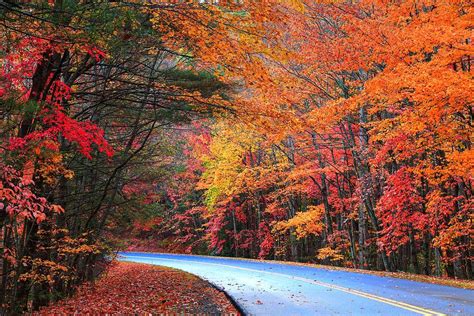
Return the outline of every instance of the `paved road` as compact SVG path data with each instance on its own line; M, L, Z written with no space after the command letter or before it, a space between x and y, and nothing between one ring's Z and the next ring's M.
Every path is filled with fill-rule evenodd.
M121 260L148 263L176 268L195 274L223 289L238 303L245 313L252 315L423 315L474 315L474 291L444 286L365 274L275 263L184 255L121 252Z

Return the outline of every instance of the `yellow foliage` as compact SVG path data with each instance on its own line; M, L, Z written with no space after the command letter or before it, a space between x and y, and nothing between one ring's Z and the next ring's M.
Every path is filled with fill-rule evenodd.
M295 0L279 0L279 2L292 8L293 8L298 11L303 12L304 12L304 5L303 1Z
M309 206L307 212L301 212L297 213L294 217L286 221L279 222L274 226L275 230L279 231L281 233L286 232L291 229L293 229L297 239L300 239L308 236L309 235L319 235L322 231L324 226L322 220L324 209L322 205L316 206Z
M242 162L244 154L256 146L259 140L257 136L240 124L232 123L226 121L222 121L214 126L215 135L210 146L208 155L199 157L206 167L206 171L197 187L202 189L206 189L206 202L209 207L213 207L221 197L230 196L245 188L252 173L244 169Z
M329 247L324 247L326 248L321 248L318 252L317 258L321 260L330 259L328 260L335 261L339 261L344 259L344 256L340 254L339 250L336 250Z

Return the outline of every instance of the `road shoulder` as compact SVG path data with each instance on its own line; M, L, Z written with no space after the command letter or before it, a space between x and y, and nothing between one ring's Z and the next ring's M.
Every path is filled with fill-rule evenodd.
M60 301L42 309L35 315L84 314L185 314L240 315L236 308L226 295L205 281L189 273L180 270L145 264L125 262L114 262L94 284L90 283L82 285L73 297Z

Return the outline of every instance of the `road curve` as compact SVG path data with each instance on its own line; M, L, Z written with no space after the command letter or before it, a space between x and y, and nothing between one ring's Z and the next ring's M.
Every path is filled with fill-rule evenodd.
M224 290L237 302L245 313L251 315L418 315L474 315L474 291L401 279L351 272L268 262L251 261L216 257L206 257L190 255L120 252L120 260L147 263L177 268L197 275Z

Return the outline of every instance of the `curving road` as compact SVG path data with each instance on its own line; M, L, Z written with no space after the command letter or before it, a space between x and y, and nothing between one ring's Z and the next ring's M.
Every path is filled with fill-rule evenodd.
M251 261L216 257L207 257L188 255L120 252L120 260L147 263L177 268L197 275L224 290L237 302L246 314L255 315L420 315L474 315L474 291L470 290L366 274L268 262Z

